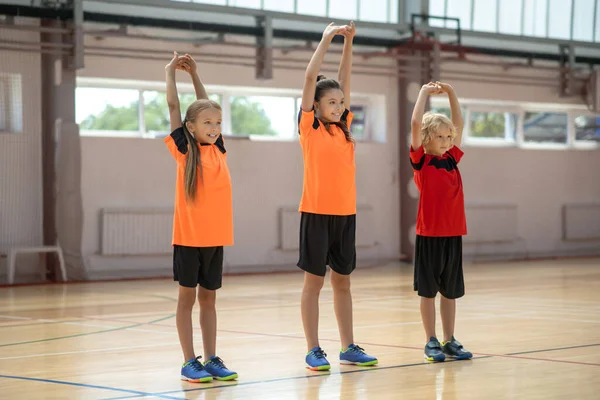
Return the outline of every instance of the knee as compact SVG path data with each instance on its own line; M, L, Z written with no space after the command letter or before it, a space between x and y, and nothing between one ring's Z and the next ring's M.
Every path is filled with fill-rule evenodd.
M331 281L332 288L334 292L349 292L351 287L350 280L350 276L348 275L334 274L332 272Z
M186 310L190 310L193 308L195 301L195 289L191 288L186 288L180 287L177 306L180 309Z
M315 294L319 294L323 286L324 282L324 277L317 276L313 275L306 277L304 283L303 292L308 293Z
M198 294L198 301L201 307L213 307L215 306L216 298L216 291L214 290L209 290L201 288L200 287Z

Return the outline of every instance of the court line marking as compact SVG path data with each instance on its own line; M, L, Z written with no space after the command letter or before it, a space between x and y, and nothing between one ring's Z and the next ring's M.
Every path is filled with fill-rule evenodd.
M136 394L135 397L148 396L161 398L166 399L170 399L185 400L185 398L164 395L138 391L134 390L124 389L112 387L80 383L63 381L47 379L37 378L32 378L20 376L0 375L0 378L11 379L49 383L89 388L106 390L132 394Z
M579 345L565 347L557 348L545 349L539 350L527 351L511 353L507 353L507 355L515 355L528 354L546 352L557 351L564 350L581 348L592 347L600 346L600 342L595 344Z
M202 391L232 387L247 386L267 383L271 383L294 380L305 379L328 377L334 375L340 375L356 373L373 372L383 370L403 368L419 366L425 366L435 364L424 361L419 363L405 364L386 366L382 366L364 367L360 369L356 369L344 371L335 371L319 372L309 375L296 376L244 382L236 382L229 384L224 384L187 389L154 393L161 395ZM127 399L138 398L141 396L126 396L128 397L106 398L103 400L122 400ZM491 358L491 356L476 357L479 359ZM444 363L460 362L456 360L449 360ZM469 361L461 361L464 363L469 363Z

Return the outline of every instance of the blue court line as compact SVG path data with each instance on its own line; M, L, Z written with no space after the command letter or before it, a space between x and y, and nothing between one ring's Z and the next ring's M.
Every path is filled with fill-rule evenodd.
M547 352L564 350L581 348L592 347L600 346L600 342L595 344L580 345L557 348L542 349L540 350L526 351L520 352L508 353L505 355L518 355L529 354Z
M231 387L246 386L266 383L270 383L303 379L317 378L327 376L336 375L340 375L356 373L373 372L381 370L394 369L435 364L424 361L419 363L397 365L381 367L364 367L360 369L346 371L332 372L322 372L311 375L307 375L272 379L246 382L212 386L209 385L205 387L155 393L151 395L166 395L170 394L181 393L210 390ZM125 397L121 397L105 399L106 400L122 400L127 399L138 398L141 396L129 396ZM494 356L483 356L479 357L475 357L472 359L480 359L491 358ZM448 360L444 363L462 362L466 361Z
M26 344L38 343L57 340L91 335L122 330L137 327L145 323L137 323L137 324L104 330L71 335L51 338L36 340L22 342L8 343L4 344L0 344L0 347L5 347Z
M168 396L159 394L155 394L133 390L124 389L104 386L84 384L80 383L62 381L46 379L24 377L18 376L0 375L0 378L11 379L40 382L45 383L50 383L64 385L97 389L127 393L137 395L134 397L148 396L161 398L166 399L170 399L185 400L185 398Z

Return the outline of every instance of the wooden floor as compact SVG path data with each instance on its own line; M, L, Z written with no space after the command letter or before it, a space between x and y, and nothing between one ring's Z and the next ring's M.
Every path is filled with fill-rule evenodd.
M328 353L332 368L329 373L315 373L304 369L305 344L298 307L303 275L296 273L226 277L218 296L218 353L240 376L238 383L190 384L179 380L181 357L174 321L177 285L170 280L154 280L0 288L0 399L131 398L200 399L586 399L600 399L600 259L571 259L567 260L466 265L467 296L458 302L457 337L476 357L471 361L430 364L423 361L424 335L420 321L418 297L412 292L412 268L398 264L358 270L353 276L353 287L356 342L381 360L377 368L342 367L336 362L339 345L329 284L321 296L321 345ZM201 350L200 333L196 329L196 350Z

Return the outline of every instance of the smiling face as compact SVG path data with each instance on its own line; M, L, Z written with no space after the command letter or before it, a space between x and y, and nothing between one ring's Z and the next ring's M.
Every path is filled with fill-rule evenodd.
M319 101L314 102L315 111L318 118L326 122L339 122L345 110L343 90L337 89L330 89L322 92L322 96Z
M221 133L222 113L220 106L216 102L209 100L198 100L191 104L186 113L186 125L188 130L195 138L199 143L210 144L214 144Z

